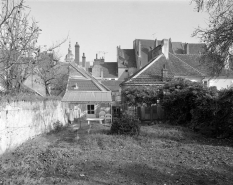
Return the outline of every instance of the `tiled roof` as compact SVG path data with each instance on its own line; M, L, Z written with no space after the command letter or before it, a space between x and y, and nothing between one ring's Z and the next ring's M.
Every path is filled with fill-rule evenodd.
M101 82L101 83L108 87L111 91L119 91L120 87L119 85L124 81L112 80L104 80L102 81Z
M106 78L118 78L118 66L117 62L106 62L103 64L98 64L102 67L103 73L103 77Z
M201 55L195 54L197 55L190 54L192 55L175 55L185 62L191 66L197 69L201 72L205 74L207 76L211 76L211 71L209 67L205 64L201 62L200 63L200 59ZM220 72L220 76L233 77L233 71L231 70L229 70L223 69L221 73Z
M67 91L63 97L62 100L64 102L77 102L81 103L98 102L112 102L111 92L109 91L91 92L73 91Z
M162 80L162 69L165 65L167 69L167 75L168 78L172 78L175 76L183 77L188 76L194 76L198 77L205 76L202 72L185 62L175 55L171 53L169 53L169 57L168 61L163 54L162 54L157 58L147 65L145 66L127 80L121 84L137 83L152 84L163 83Z
M184 54L184 50L183 45L181 42L172 42L172 49L175 54Z
M205 49L206 45L203 43L188 43L189 47L189 54L198 54L202 53Z
M140 39L141 47L141 52L142 50L141 55L141 61L143 66L145 66L148 62L148 54L150 50L154 47L154 40L144 40Z
M144 53L143 48L145 48L149 49L151 46L153 49L154 45L154 40L148 40L140 39L141 44L142 48L142 50Z
M100 90L95 84L92 80L88 80L76 79L71 79L73 78L69 79L67 87L68 90L71 91L69 90L76 91L100 91Z
M120 48L121 52L118 57L119 57L118 66L119 67L121 68L124 67L122 68L127 67L129 68L133 67L131 68L135 67L136 69L137 65L136 67L135 51L134 49L121 49Z
M70 63L70 75L69 79L73 79L77 80L78 83L78 80L91 80L95 85L97 87L102 91L109 91L109 89L98 82L90 73L86 71L82 68L81 68L74 63ZM73 72L74 75L72 77L71 70L71 69L75 70ZM76 70L76 74L75 72Z

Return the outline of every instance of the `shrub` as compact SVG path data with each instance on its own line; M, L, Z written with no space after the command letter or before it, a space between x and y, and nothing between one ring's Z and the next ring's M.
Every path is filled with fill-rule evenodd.
M182 81L173 81L168 84L165 85L164 90L166 92L163 98L162 102L162 106L164 107L167 117L167 118L171 123L181 125L187 125L192 119L192 110L196 109L197 105L197 100L205 96L207 96L211 93L207 89L203 88L201 84L197 83L189 82L185 83L182 79Z
M128 135L132 136L135 135L139 135L140 131L140 121L133 116L128 116L130 115L123 114L121 118L115 118L113 122L110 130L110 134Z
M63 124L59 121L57 121L53 123L53 132L58 132L62 130L63 126Z

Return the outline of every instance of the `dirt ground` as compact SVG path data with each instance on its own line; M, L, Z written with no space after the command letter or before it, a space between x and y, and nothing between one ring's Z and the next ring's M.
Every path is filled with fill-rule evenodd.
M42 135L28 141L13 151L6 153L0 157L0 184L55 184L108 185L126 184L129 185L166 185L180 184L187 185L233 185L233 150L232 141L208 139L194 133L184 128L171 126L164 124L159 124L150 126L146 125L141 127L141 134L137 137L110 135L108 133L110 126L93 123L91 128L85 123L81 123L81 129L79 124L70 125L57 131Z

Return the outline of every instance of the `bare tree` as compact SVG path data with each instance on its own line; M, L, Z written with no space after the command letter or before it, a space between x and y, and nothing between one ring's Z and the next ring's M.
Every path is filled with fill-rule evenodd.
M25 8L24 4L24 0L22 0L15 2L15 0L5 0L4 3L2 3L0 18L1 19L0 22L0 29L4 23L8 20L14 16L14 12L16 11L20 11L21 9Z
M2 15L1 27L0 32L0 76L5 88L8 92L15 91L20 91L23 83L32 72L35 66L36 65L40 65L38 62L38 58L41 58L40 46L37 46L37 40L41 31L37 24L35 20L31 18L29 13L25 13L28 7L24 6L24 1L22 0L18 3L14 4L14 0L6 1ZM54 44L46 50L52 52L56 48L57 48L65 42L68 39L66 38L61 41ZM44 63L44 61L40 59L40 62Z
M47 96L51 95L51 88L59 88L61 92L64 89L62 89L64 85L63 82L67 80L65 80L68 73L68 70L65 68L68 68L68 65L60 63L59 61L59 57L53 52L43 52L42 54L41 52L38 58L33 71L34 71L33 75L38 75L42 82L43 87L44 85L45 91Z
M19 90L23 81L27 78L28 73L26 72L30 69L31 64L34 60L33 55L37 54L37 49L36 44L40 31L41 31L37 24L33 19L29 20L29 14L25 14L24 11L23 1L21 1L19 5L13 6L9 12L7 7L4 13L0 31L0 72L7 90L10 91L13 89Z
M209 66L213 75L215 76L220 74L224 68L232 67L230 62L232 57L233 37L233 0L192 0L196 5L197 11L204 11L208 12L209 16L209 23L208 28L204 29L199 27L194 31L193 36L198 36L202 42L206 43L207 49L203 56L201 58L202 62L203 62Z

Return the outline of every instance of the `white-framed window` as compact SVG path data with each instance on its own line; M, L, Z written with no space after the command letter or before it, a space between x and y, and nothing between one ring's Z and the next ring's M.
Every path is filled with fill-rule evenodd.
M93 107L96 107L92 104L88 104L90 105L87 105L87 114L95 114L95 108Z

